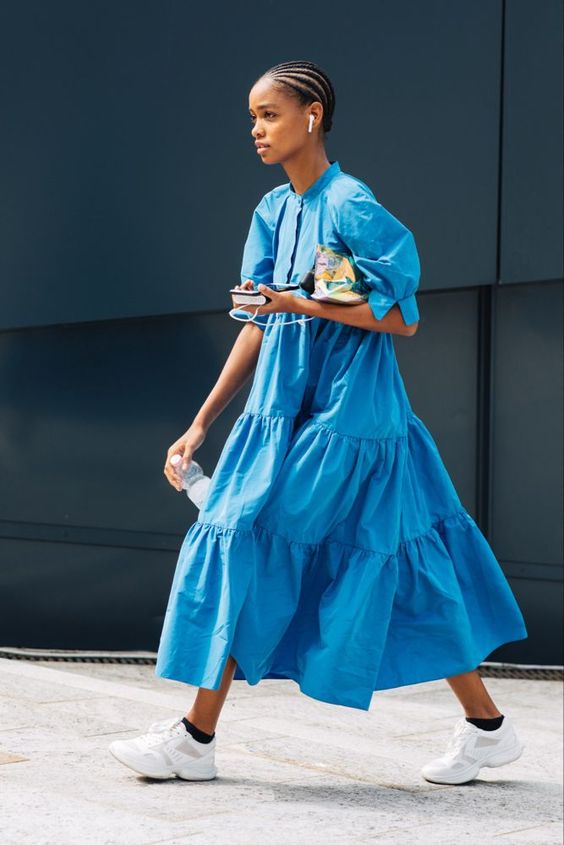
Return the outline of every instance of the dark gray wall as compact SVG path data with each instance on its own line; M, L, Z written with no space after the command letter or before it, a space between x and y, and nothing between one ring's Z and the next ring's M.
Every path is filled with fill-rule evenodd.
M534 6L522 1L357 3L342 14L342 4L263 3L260 15L254 7L199 8L187 2L21 2L0 11L0 60L3 131L0 135L0 600L0 644L68 648L156 648L180 541L197 514L190 502L170 488L162 473L167 447L186 429L215 382L241 326L229 318L227 288L238 279L242 250L252 210L264 192L287 180L282 168L262 165L253 149L247 95L256 76L275 62L307 56L328 69L337 89L335 127L328 138L328 157L370 184L379 200L415 232L421 259L420 329L415 337L394 340L412 406L434 435L463 502L489 539L525 613L530 637L495 651L489 659L562 664L560 628L562 575L561 510L562 163L561 4L553 0ZM248 384L212 427L197 457L210 474L246 396Z

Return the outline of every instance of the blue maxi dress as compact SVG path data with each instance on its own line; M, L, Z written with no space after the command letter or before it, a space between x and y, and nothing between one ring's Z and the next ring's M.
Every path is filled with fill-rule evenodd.
M155 675L217 690L229 654L238 662L234 678L254 685L264 678L292 678L304 694L321 701L369 710L373 691L438 679L473 670L498 646L528 637L522 613L491 547L461 502L428 429L412 410L398 367L391 333L368 331L323 318L279 325L299 315L279 312L260 317L263 339L250 394L224 445L211 479L208 497L181 545L162 630ZM370 290L368 302L378 320L397 302L407 325L420 318L415 294L421 269L412 232L377 201L369 186L333 162L302 196L288 182L266 193L254 211L243 255L241 278L264 284L296 282L312 267L317 243L352 256Z

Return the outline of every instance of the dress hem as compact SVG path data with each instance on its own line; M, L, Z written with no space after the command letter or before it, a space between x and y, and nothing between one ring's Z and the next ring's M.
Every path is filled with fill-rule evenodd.
M497 564L494 573L500 588L504 590L508 619L505 625L501 624L497 614L485 595L483 614L480 610L481 594L476 582L468 580L474 571L471 560L475 554L480 555L482 542L478 527L464 507L433 521L427 529L401 542L392 554L378 552L325 537L320 544L303 543L273 532L259 524L246 528L225 528L212 522L194 523L205 532L210 531L210 537L226 534L222 541L221 550L228 555L231 544L237 544L237 536L243 545L236 550L239 556L244 553L246 543L258 542L262 548L278 548L279 555L284 544L291 558L293 547L296 555L306 554L307 558L303 563L304 571L314 571L309 568L309 553L312 548L325 547L330 558L338 569L337 558L349 559L354 553L380 561L374 573L375 584L381 573L383 580L380 592L376 594L391 607L394 598L391 594L393 573L383 574L383 568L396 559L406 565L405 578L414 578L412 574L421 572L423 580L418 591L417 581L413 581L412 590L420 599L423 595L423 584L444 583L437 580L446 554L454 567L455 572L450 574L451 592L457 609L451 609L453 623L460 626L460 634L452 654L452 662L444 651L443 640L455 635L437 609L438 626L434 631L432 617L428 618L429 610L422 603L421 631L425 631L426 624L435 639L437 650L435 659L428 659L420 666L408 666L405 676L385 654L385 648L379 660L375 651L372 661L366 663L366 673L363 691L394 688L414 683L420 683L470 671L478 665L479 659L473 660L474 666L468 667L467 655L474 654L479 658L503 644L529 637L521 616L511 619L516 613L515 603ZM219 688L228 655L232 653L249 684L253 685L263 678L276 677L293 679L305 694L326 702L367 709L369 702L363 695L345 701L340 694L333 697L331 692L315 693L315 671L299 664L271 675L267 667L289 666L283 649L276 655L294 619L298 619L299 606L295 607L284 628L277 633L277 639L259 657L254 640L249 640L249 632L259 622L251 616L251 628L246 631L247 638L242 654L249 648L250 664L245 668L245 658L239 662L236 652L242 644L237 637L243 603L249 600L247 586L244 595L240 596L232 613L214 619L214 628L229 626L228 637L219 650L213 649L215 659L210 659L211 645L202 640L199 648L188 649L184 655L172 647L175 635L174 629L167 626L160 651L160 659L157 674L175 680L192 683L214 690ZM476 540L481 546L468 546L468 560L461 554L459 568L456 563L456 545L451 548L450 527L456 532L470 530L476 533ZM438 542L443 555L438 557L436 571L419 563L422 553L421 538ZM333 583L337 583L337 575L333 573L331 584L325 588L323 601L326 614L331 605L330 596ZM191 623L193 630L203 629L203 623L196 617L186 619L182 624L183 636ZM424 673L417 678L410 677L410 672L419 668ZM400 603L396 625L406 624L406 619L402 620ZM444 594L444 588L437 591L438 609ZM481 633L472 623L480 618L480 625L486 627ZM184 673L185 666L193 666L195 671L191 676ZM342 681L334 687L348 695ZM403 632L396 635L399 639L395 647L405 641ZM487 651L478 646L483 641L491 643ZM211 577L215 570L211 562L206 570ZM178 584L176 592L180 595L187 588ZM376 615L370 623L378 628L379 620ZM379 635L386 642L389 633L382 631ZM222 587L220 594L225 595L228 588ZM334 647L339 648L339 632ZM181 578L182 569L177 569L177 576ZM433 666L444 667L435 672ZM487 628L494 637L487 637ZM409 679L397 683L403 676ZM320 680L326 676L320 671ZM203 582L197 588L202 591ZM254 655L260 658L255 662Z
M237 663L237 669L246 677L234 677L233 680L245 681L250 686L255 686L264 680L290 680L296 683L301 693L311 698L325 703L338 705L366 711L370 710L373 696L376 692L440 680L445 680L450 677L472 671L478 668L485 659L494 651L504 645L528 638L528 634L525 630L521 629L520 635L496 640L486 649L480 649L481 657L468 663L453 665L430 677L423 677L388 686L376 686L370 695L370 699L367 704L347 702L318 692L314 692L313 688L303 681L294 673L289 670L273 673L266 673L260 678L253 682L248 681L244 668L235 655L230 651L229 653ZM187 674L180 677L180 673L155 672L155 676L213 690L219 689L220 682L215 686L205 687L201 680L189 680ZM227 662L226 658L223 669Z

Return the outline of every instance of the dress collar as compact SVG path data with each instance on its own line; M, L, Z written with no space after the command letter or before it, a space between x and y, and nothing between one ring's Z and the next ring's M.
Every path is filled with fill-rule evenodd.
M294 189L291 182L288 183L290 194L298 200L309 200L316 196L333 178L341 172L340 163L336 160L331 162L329 167L317 178L303 194L298 194Z

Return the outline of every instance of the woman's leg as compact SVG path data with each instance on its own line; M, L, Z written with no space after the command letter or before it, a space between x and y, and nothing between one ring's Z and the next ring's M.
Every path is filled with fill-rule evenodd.
M204 733L213 734L215 730L220 714L232 681L237 665L235 660L229 655L219 689L213 690L200 687L191 708L184 717Z
M446 678L447 681L463 707L466 717L473 718L494 718L502 715L491 698L476 668L475 670Z

